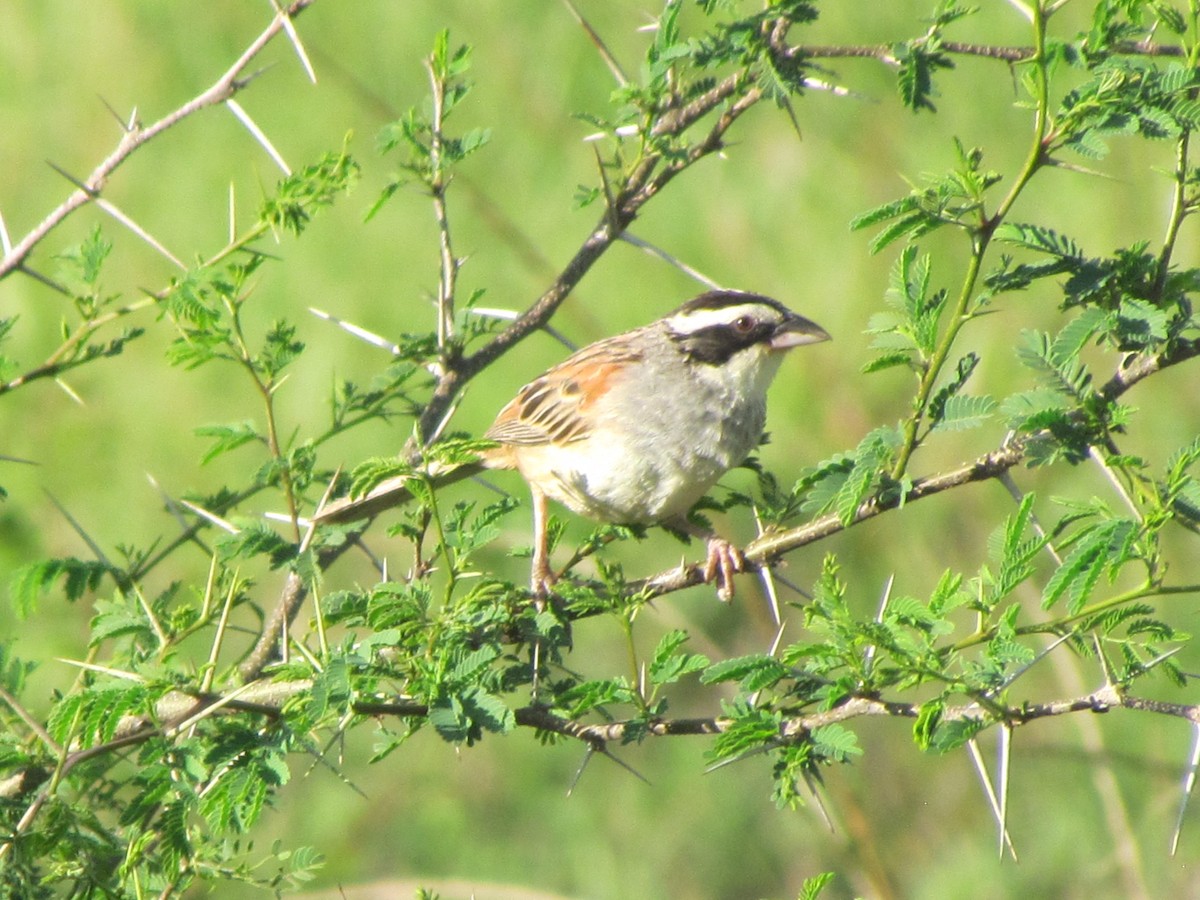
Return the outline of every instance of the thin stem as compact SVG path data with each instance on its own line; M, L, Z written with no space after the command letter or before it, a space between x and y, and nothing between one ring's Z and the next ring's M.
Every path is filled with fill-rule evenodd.
M1058 631L1080 620L1092 617L1112 609L1143 599L1158 597L1189 594L1200 595L1200 585L1196 584L1168 586L1148 584L1116 595L1110 598L1090 604L1082 608L1075 614L1046 623L1046 627L1055 627Z
M106 325L142 310L160 305L170 293L169 287L147 297L89 318L79 324L41 364L6 382L0 382L0 395L25 386L34 381L46 378L55 378L91 360L83 351L88 340ZM233 254L242 251L268 231L268 226L260 223L254 226L241 237L234 239L211 257L197 265L198 269L214 266Z
M630 674L630 682L633 687L633 693L640 707L644 710L647 706L648 700L644 694L640 667L633 632L633 620L634 610L626 610L619 617L625 641L625 645Z
M448 367L451 352L450 343L453 337L453 317L456 286L459 263L453 252L446 200L448 182L444 165L442 128L445 116L445 96L446 82L431 58L425 62L431 83L432 111L430 146L430 178L429 183L439 235L439 252L441 263L437 302L437 342L443 370Z
M1171 259L1182 223L1191 210L1186 192L1191 133L1185 129L1177 139L1171 206L1162 248L1160 252L1155 287L1156 296L1161 298L1169 274ZM1191 0L1189 7L1191 20L1192 46L1187 49L1187 64L1194 69L1200 60L1200 5L1195 0ZM1193 100L1198 92L1193 90L1188 93Z
M432 523L437 534L439 549L446 561L447 573L447 583L444 602L446 606L450 604L457 581L457 575L458 567L452 551L448 543L439 507L434 497L428 505Z
M50 752L56 755L61 755L63 750L37 719L33 717L17 699L4 688L0 686L0 698L42 742Z
M1174 172L1171 205L1166 231L1160 253L1155 283L1155 295L1161 299L1169 274L1172 256L1181 226L1189 211L1186 188L1190 139L1190 132L1184 131L1178 139L1176 147L1176 163Z
M996 228L1003 221L1030 180L1046 162L1046 140L1049 118L1048 76L1045 49L1045 13L1039 1L1033 13L1034 46L1028 62L1034 67L1035 97L1036 106L1033 138L1025 161L1012 186L991 217L983 217L978 226L970 231L971 255L961 288L949 321L928 363L922 371L912 414L904 424L902 444L890 473L892 481L899 481L907 470L910 459L920 442L920 430L928 410L928 404L961 330L973 317L971 306L985 256Z

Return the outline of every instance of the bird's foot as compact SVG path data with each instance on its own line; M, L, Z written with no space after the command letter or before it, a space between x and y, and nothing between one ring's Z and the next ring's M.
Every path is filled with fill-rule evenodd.
M706 583L717 582L717 596L723 602L730 602L734 596L733 575L745 571L745 560L740 550L727 540L717 537L710 537L707 541L707 555L704 568L704 579Z

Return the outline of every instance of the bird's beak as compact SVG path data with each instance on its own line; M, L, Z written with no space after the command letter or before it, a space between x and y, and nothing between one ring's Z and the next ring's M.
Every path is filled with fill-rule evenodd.
M812 321L796 314L792 314L778 326L768 342L771 349L781 351L790 349L797 346L822 342L832 338L823 328Z

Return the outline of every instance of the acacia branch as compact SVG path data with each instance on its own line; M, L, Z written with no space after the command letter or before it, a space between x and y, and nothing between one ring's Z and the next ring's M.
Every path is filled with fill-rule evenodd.
M786 55L796 58L821 58L826 59L849 58L874 59L893 65L897 63L896 54L897 48L908 42L902 42L886 44L862 45L799 45L789 48ZM953 41L941 41L938 45L938 50L950 55L982 58L1014 63L1024 62L1032 57L1035 49L1031 46L990 45ZM1185 51L1179 46L1126 41L1115 44L1113 49L1117 55L1157 57L1185 57Z
M278 719L285 704L313 688L311 680L254 683L238 690L237 695L168 693L156 705L153 719L132 715L121 722L111 741L69 752L60 770L63 776L80 764L157 737L182 733L181 725L212 715L259 715ZM1086 711L1103 713L1117 708L1181 718L1200 726L1200 704L1177 704L1131 696L1116 686L1107 685L1084 696L1011 706L996 709L970 703L945 708L942 720L974 720L986 727L1001 722L1012 728L1044 719ZM737 721L725 716L623 720L593 723L568 718L542 705L529 705L513 710L517 726L557 734L586 743L590 748L602 751L609 742L622 742L637 733L657 737L699 736L726 733ZM854 696L831 710L785 716L779 724L778 744L804 741L818 728L863 717L918 718L921 704ZM353 700L349 709L358 716L425 719L430 707L416 698L400 695L387 699L377 698ZM18 800L40 788L51 777L47 768L31 766L0 782L0 799Z
M266 619L253 647L238 666L238 675L243 684L257 679L262 671L275 657L291 625L309 593L308 581L295 571L289 571L275 607ZM323 571L333 564L341 555L355 545L354 540L347 540L335 545L322 548L317 554L316 564L319 571ZM302 555L306 549L307 536L299 551Z
M201 110L227 101L248 84L250 79L242 77L248 65L285 26L286 22L312 4L315 0L294 0L275 15L272 21L220 78L211 87L145 128L135 121L129 124L115 148L91 173L72 194L13 246L0 262L0 280L23 267L36 247L71 214L100 195L112 174L139 148L180 122Z

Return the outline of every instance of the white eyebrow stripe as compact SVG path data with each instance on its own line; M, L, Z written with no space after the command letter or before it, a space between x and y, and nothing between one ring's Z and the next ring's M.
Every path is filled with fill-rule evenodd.
M704 329L716 326L727 326L743 315L748 315L757 320L778 320L778 313L762 303L749 302L719 308L695 310L670 317L666 323L676 334L692 334Z

